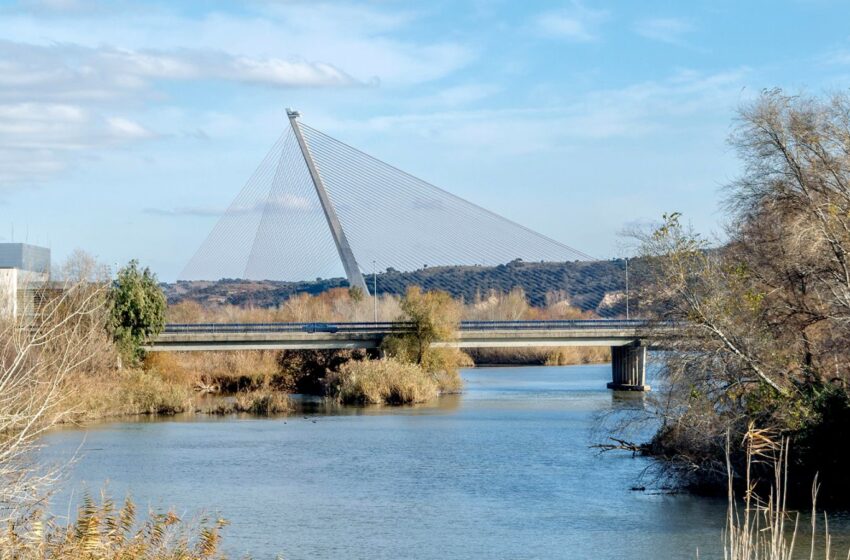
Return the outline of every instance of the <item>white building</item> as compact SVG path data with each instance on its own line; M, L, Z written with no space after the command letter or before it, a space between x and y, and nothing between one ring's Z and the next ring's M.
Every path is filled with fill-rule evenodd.
M32 303L30 296L33 290L48 281L50 269L50 250L46 248L22 243L0 243L0 318L14 318Z
M17 292L17 283L18 285L17 275L18 269L14 268L0 268L0 319L9 317L13 318L17 316L17 305L18 301Z

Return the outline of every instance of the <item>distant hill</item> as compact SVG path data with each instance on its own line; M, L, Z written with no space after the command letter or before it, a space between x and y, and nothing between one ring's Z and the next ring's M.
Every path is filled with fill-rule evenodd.
M378 294L403 294L408 286L417 285L427 290L444 290L456 298L472 301L479 295L485 295L491 291L507 292L519 286L526 292L530 305L539 306L547 305L547 299L564 300L581 309L595 311L608 316L623 313L625 282L625 262L621 260L599 261L581 261L558 263L530 263L518 260L494 267L471 266L430 267L411 272L401 272L391 269L377 275ZM217 281L182 281L163 285L170 304L191 300L203 304L229 304L243 306L274 307L298 293L317 294L333 288L347 287L347 281L342 278L300 282L264 281L225 279ZM369 274L366 280L371 289L373 278Z

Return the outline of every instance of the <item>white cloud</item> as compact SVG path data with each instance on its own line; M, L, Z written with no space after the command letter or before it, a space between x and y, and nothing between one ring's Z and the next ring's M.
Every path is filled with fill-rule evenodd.
M434 108L432 107L451 108L463 106L475 103L487 98L501 91L500 87L494 84L474 83L468 83L455 86L451 86L440 89L431 94L416 98L410 101L409 105L413 107Z
M20 8L27 11L42 13L76 13L89 10L93 7L91 3L83 0L22 0L18 2Z
M172 216L218 217L226 213L230 215L261 214L267 212L276 213L311 212L321 210L318 201L302 196L289 193L282 193L266 200L255 203L226 208L216 208L205 206L184 206L171 209L147 208L143 212L154 215Z
M646 38L671 44L683 44L684 37L695 30L694 25L687 19L669 18L650 18L637 21L634 27L636 33Z
M748 72L746 68L711 74L683 70L663 80L642 82L618 89L592 91L550 107L525 107L496 110L448 110L379 117L363 121L326 122L325 129L346 130L413 137L447 145L455 149L471 149L481 152L515 155L562 150L570 145L595 141L628 138L636 139L680 129L693 123L693 118L708 115L725 115L740 101L741 87Z
M183 50L201 52L224 52L235 58L245 57L252 61L275 60L295 62L307 59L329 65L360 82L378 81L383 84L415 84L446 76L464 66L477 56L475 50L457 41L407 39L416 22L416 14L384 10L367 5L294 1L284 3L252 3L240 14L211 11L204 15L190 18L156 9L134 12L128 17L95 17L84 20L56 17L39 19L28 14L14 14L0 18L0 36L19 43L38 44L62 43L97 48L107 45L116 46L135 52L144 52L156 44L159 52L171 53ZM318 69L324 84L328 79L327 73Z
M850 49L835 49L820 58L823 63L831 65L850 65Z
M608 17L608 12L603 10L594 10L586 8L578 2L574 2L569 8L551 11L540 14L534 19L534 25L539 32L547 36L575 42L590 42L598 40L598 28Z
M203 206L182 206L170 209L156 208L144 208L143 212L147 214L161 216L185 216L208 217L217 217L222 215L226 209Z
M155 134L138 123L126 118L120 117L110 117L106 119L106 123L110 130L116 137L130 140L135 139L140 139L153 138Z
M117 0L113 3L97 0L25 0L0 10L0 150L16 150L14 156L6 153L1 161L16 163L0 171L0 182L41 181L50 173L62 171L83 157L102 155L101 149L152 138L185 137L185 131L199 128L196 123L159 118L170 108L181 109L190 88L206 88L206 82L277 89L359 87L380 84L385 88L402 88L442 79L466 65L477 56L476 51L459 42L408 38L420 14L365 5L298 1L281 3L254 1L236 12L213 10L189 17L166 5L144 7ZM445 93L445 104L459 104L480 94L470 90ZM59 112L52 122L39 116ZM24 162L31 157L33 174ZM171 88L177 82L190 87ZM37 114L27 120L25 112Z
M88 100L112 99L153 87L158 80L212 80L242 82L274 87L327 87L356 85L356 81L339 69L327 63L269 57L263 58L236 56L223 52L181 49L169 51L119 49L112 47L91 47L69 44L38 45L0 41L0 97L15 97Z
M83 106L65 103L39 102L21 102L17 103L0 103L0 186L21 182L36 183L66 169L72 155L100 149L119 146L129 141L151 138L154 134L132 120L121 117L104 117Z

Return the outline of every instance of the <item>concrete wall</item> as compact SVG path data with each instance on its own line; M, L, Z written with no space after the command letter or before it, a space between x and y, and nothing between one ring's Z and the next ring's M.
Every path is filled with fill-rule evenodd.
M18 293L18 271L14 268L0 268L0 319L7 318L15 318L17 315Z

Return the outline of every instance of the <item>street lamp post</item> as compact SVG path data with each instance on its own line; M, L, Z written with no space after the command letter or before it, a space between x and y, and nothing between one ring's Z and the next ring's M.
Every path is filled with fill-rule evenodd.
M377 272L376 261L374 260L372 261L373 267L373 292L374 314L374 322L377 323L378 321L378 311L377 278Z
M630 258L626 257L625 262L625 272L626 294L626 319L629 320L630 316L630 312L629 305L630 301L629 284L629 259Z

